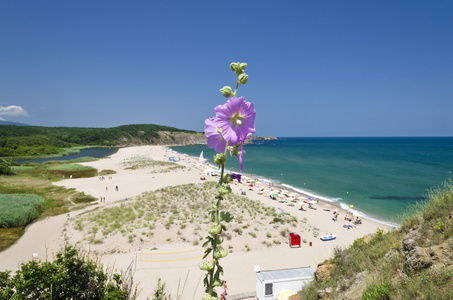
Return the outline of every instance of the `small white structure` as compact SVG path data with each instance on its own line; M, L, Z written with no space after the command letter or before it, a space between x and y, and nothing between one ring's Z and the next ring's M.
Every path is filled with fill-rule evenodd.
M302 287L306 285L314 279L314 270L308 267L276 270L260 271L258 266L255 266L256 278L256 298L259 300L273 300L277 298L281 290L290 290L296 293L302 289Z
M215 169L205 169L204 172L205 175L210 176L215 176L217 172Z

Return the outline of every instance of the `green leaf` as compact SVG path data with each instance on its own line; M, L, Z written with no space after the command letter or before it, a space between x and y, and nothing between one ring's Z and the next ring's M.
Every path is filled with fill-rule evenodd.
M228 212L223 212L223 210L220 214L222 220L223 220L228 223L232 221L234 217Z
M208 250L207 248L203 257L204 260L209 254L210 253L212 252L212 248L208 248Z
M212 241L212 238L210 237L206 237L207 241L202 245L203 248L209 245L209 243L213 242Z

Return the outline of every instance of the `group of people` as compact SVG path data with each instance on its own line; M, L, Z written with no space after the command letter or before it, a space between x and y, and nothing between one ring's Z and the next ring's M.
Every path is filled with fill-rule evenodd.
M339 220L338 219L339 214L338 210L334 210L333 215L335 216L331 219L335 222Z

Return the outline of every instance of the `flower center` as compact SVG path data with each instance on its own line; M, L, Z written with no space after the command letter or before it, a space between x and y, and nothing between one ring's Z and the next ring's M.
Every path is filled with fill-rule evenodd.
M231 118L230 116L230 121L233 127L234 126L238 126L242 125L242 120L245 118L243 117L238 113L234 114Z

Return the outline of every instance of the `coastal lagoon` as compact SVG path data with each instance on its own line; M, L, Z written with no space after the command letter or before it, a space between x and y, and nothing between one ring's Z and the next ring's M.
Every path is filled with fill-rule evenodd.
M75 159L82 157L86 157L101 158L107 157L117 152L119 148L113 147L106 148L104 147L98 147L94 148L87 148L80 151L79 153L68 155L57 157L44 158L34 159L20 160L16 160L20 165L26 162L41 163L48 161L67 161Z
M346 209L353 205L354 209L363 213L367 217L396 226L401 220L401 216L408 206L424 199L430 189L438 187L453 177L453 138L449 137L428 138L416 137L392 138L278 138L278 140L259 140L254 144L245 146L246 154L244 158L244 172L260 178L270 180L278 185L318 197L322 200L329 201ZM203 150L205 159L213 164L214 151L206 146L180 146L171 148L178 152L198 157ZM239 169L236 157L228 157L227 168L237 173Z

